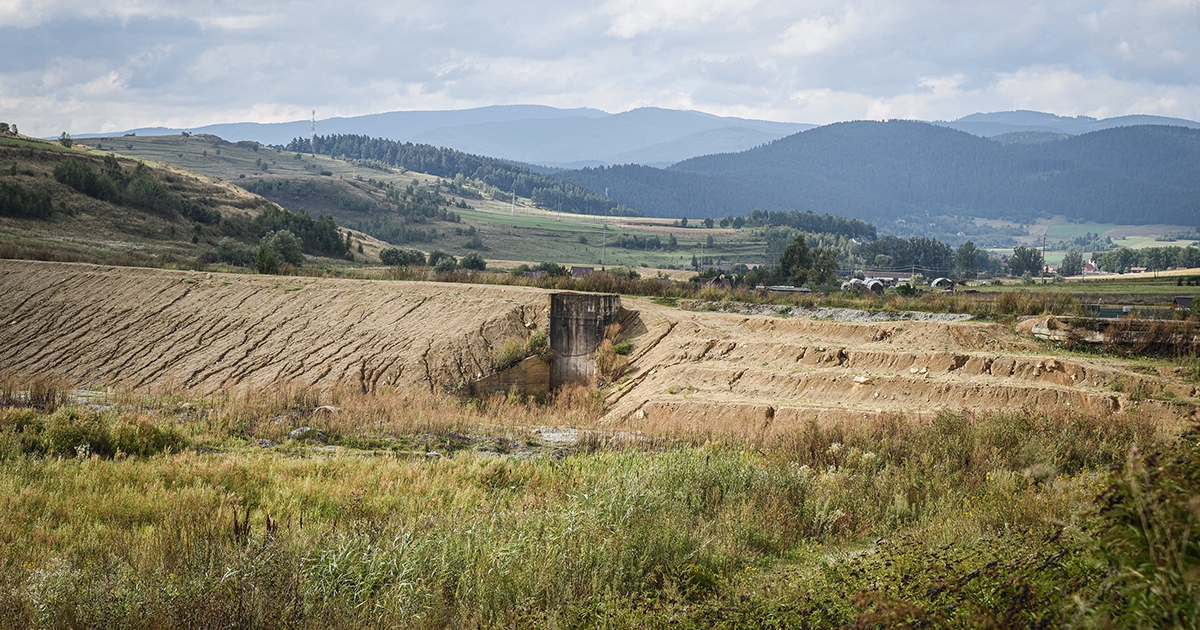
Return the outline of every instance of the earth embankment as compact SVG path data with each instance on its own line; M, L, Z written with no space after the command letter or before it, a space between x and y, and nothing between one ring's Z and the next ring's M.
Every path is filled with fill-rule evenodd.
M381 386L451 388L490 371L492 348L514 337L527 337L531 328L546 325L546 296L544 291L523 288L225 274L0 260L0 370L16 374L53 376L78 384L154 388L178 387L203 393L238 387L263 387L284 382L301 386L352 385L369 391Z
M231 388L261 388L283 383L314 387L349 386L372 392L382 387L452 390L490 373L495 348L548 327L548 291L524 287L242 275L2 260L0 270L0 374L56 376L76 385L158 389L180 388L201 394ZM849 322L680 310L637 298L624 298L623 334L633 342L630 369L618 383L607 388L607 425L635 430L648 424L693 429L718 428L726 422L759 422L763 431L782 431L810 420L932 414L944 409L990 411L1025 408L1096 413L1195 414L1196 387L1166 367L1153 368L1095 356L1066 355L1003 324L936 321Z

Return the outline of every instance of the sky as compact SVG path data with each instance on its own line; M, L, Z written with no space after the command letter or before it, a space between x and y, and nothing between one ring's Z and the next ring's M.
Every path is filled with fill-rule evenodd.
M819 124L856 119L952 120L971 113L1027 109L1101 118L1138 112L1200 120L1200 0L959 2L955 1L653 0L361 1L357 2L181 0L0 0L0 119L31 135L117 131L146 126L193 127L222 122L277 122L306 119L314 108L319 119L399 110L456 109L508 103L597 108L614 113L644 106L697 110L722 115Z

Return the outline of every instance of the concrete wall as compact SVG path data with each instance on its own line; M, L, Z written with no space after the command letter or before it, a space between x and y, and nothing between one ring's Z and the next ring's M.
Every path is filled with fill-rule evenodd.
M550 388L556 389L564 384L575 383L588 384L594 377L596 369L594 355L603 338L605 327L614 322L621 307L620 295L606 294L554 293L550 296L549 335L551 348L554 352L550 373Z
M515 388L524 395L545 397L550 392L550 365L539 357L533 356L523 360L513 367L490 375L468 384L464 393L475 398L485 398L497 393L506 393Z

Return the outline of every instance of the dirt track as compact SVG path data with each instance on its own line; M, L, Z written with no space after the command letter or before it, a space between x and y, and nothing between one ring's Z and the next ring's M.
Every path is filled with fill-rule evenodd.
M56 375L80 384L152 388L181 387L204 393L231 387L261 387L282 381L321 386L342 383L371 390L384 386L447 389L487 372L493 347L547 324L547 292L537 289L456 284L385 282L215 274L0 260L0 372ZM643 421L700 428L733 419L761 418L764 428L791 425L815 417L860 417L886 413L923 413L945 408L989 410L1025 407L1188 414L1192 408L1151 400L1135 402L1117 390L1130 391L1138 384L1155 396L1194 401L1195 389L1168 376L1133 372L1120 362L1054 358L1035 342L1002 325L920 321L852 323L684 311L626 297L626 331L636 343L629 377L608 395L610 424L635 428Z

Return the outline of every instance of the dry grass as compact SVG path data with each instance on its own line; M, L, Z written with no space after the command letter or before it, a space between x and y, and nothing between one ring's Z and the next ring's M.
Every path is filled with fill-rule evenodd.
M950 626L974 625L1023 600L1031 615L1057 618L1082 602L1105 601L1103 564L1072 564L1068 570L1033 571L1050 557L1084 557L1091 502L1134 443L1147 450L1173 442L1177 431L1137 416L1046 415L1032 410L980 415L945 413L924 422L896 416L872 422L816 423L769 438L755 437L753 421L695 435L649 425L650 438L629 440L599 429L565 450L543 442L537 427L598 427L604 402L593 388L564 389L545 405L503 396L470 402L414 391L314 390L285 386L192 400L179 390L154 395L112 394L97 412L116 426L144 425L177 432L190 447L137 453L13 453L0 462L0 601L7 613L0 627L564 627L609 620L614 626L715 625L752 601L751 619L778 612L788 625L850 625L862 614L915 606L931 615L945 608ZM963 577L931 559L948 548L998 555L997 578L930 601L929 581ZM846 551L882 537L902 542L881 557L909 568L904 573L873 569L883 591L909 594L886 605L859 592ZM50 418L66 427L90 415L68 404L52 412L23 405L2 417ZM759 568L783 571L780 591L762 589L753 577ZM309 426L327 436L328 444L286 439L291 428ZM1012 579L1045 595L1021 600ZM979 551L979 540L1017 541ZM17 436L16 421L4 421L0 433ZM264 449L257 440L281 442Z

